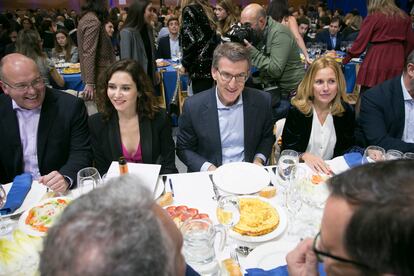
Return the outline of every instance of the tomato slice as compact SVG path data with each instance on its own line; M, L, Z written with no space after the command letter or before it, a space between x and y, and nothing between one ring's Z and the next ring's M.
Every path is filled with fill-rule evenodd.
M188 219L193 218L191 217L193 216L188 213L181 213L179 216L180 220L183 222L187 220Z
M176 207L176 211L181 213L187 211L188 209L188 207L184 205L181 205Z
M209 215L204 213L201 213L197 215L201 218L199 219L202 219L209 218Z
M170 206L165 209L169 212L172 211L175 211L176 207L177 206Z
M194 216L198 214L199 213L198 209L194 208L188 208L187 211L191 216Z

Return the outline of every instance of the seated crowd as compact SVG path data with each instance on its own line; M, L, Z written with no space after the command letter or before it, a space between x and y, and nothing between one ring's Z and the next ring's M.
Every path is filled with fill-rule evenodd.
M268 9L254 3L240 9L228 0L219 0L213 10L207 0L183 0L178 10L162 6L158 15L150 0L133 0L128 9L112 8L108 13L105 0L85 0L80 17L75 11L17 11L0 15L0 112L0 183L11 183L14 177L25 172L57 193L77 187L76 173L83 168L93 166L103 175L112 163L122 156L129 162L161 165L160 174L178 173L175 156L181 160L190 172L211 171L226 163L246 161L263 166L271 163L271 153L276 141L273 131L275 124L285 119L280 148L298 151L301 160L315 172L330 174L331 170L325 161L372 145L403 152L414 152L414 35L409 17L397 8L392 0L368 0L368 15L363 21L356 11L345 19L338 10L333 17L321 5L318 14L315 9L289 11L286 0L273 0ZM286 258L291 275L316 275L317 260L322 261L328 274L350 275L413 274L414 268L408 259L413 231L411 226L414 185L410 159L360 166L331 178L328 183L331 193L325 208L320 232L315 239L302 241ZM46 239L40 267L41 275L135 275L147 270L149 275L177 275L192 274L181 255L182 237L164 211L150 199L149 191L137 184L140 180L127 176L111 180L123 185L109 185L82 196L67 208ZM179 119L175 144L170 118L166 109L159 106L156 96L160 80L155 58L182 60L181 72L188 74L193 94L185 100ZM349 104L341 64L328 55L311 60L305 45L310 40L326 44L328 50L340 50L342 40L356 40L344 60L344 64L361 54L361 49L371 43L356 81L362 88L357 105ZM82 99L61 91L66 83L55 67L55 61L80 62L82 79L85 85ZM381 16L395 21L394 29L376 29L374 22ZM238 21L251 34L236 41L233 32ZM98 108L96 114L88 114L85 104L92 103ZM394 61L382 57L385 53L393 56ZM380 243L381 238L398 235ZM314 37L307 34L313 27ZM314 24L322 26L315 31ZM124 243L135 239L137 243Z

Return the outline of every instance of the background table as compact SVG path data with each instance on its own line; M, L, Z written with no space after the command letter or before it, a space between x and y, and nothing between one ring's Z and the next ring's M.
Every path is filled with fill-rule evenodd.
M81 75L80 73L76 74L62 74L63 79L64 77L65 85L65 89L71 89L79 92L84 90L84 83L82 82Z

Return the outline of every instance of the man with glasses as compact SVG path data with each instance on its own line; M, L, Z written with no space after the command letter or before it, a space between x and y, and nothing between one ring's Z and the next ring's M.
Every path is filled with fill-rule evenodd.
M37 180L57 192L62 192L75 186L77 172L83 168L91 165L91 151L89 143L89 133L87 123L87 114L85 106L81 100L68 94L47 88L44 83L36 63L31 59L20 54L9 54L2 59L0 65L0 84L5 94L0 95L0 183L10 183L16 175L28 172Z
M245 82L249 75L250 69L250 59L248 50L242 45L235 43L225 43L217 47L214 52L211 73L217 85L212 88L189 98L185 101L182 115L179 120L179 128L177 136L177 154L190 171L200 171L213 170L225 163L241 161L252 162L259 164L265 164L270 153L274 142L274 137L272 131L273 127L271 119L271 106L270 95L254 89L245 88Z
M396 160L369 164L349 170L328 180L328 185L331 193L326 203L321 224L321 229L314 239L308 239L302 242L291 252L287 256L289 275L317 275L317 260L323 263L325 272L329 275L414 275L414 264L412 260L412 247L414 243L414 173L412 169L414 165L414 160Z

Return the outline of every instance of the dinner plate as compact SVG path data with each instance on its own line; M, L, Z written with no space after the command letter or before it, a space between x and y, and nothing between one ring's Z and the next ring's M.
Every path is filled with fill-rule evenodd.
M268 241L277 237L281 235L285 230L287 226L287 217L286 213L283 208L278 205L275 203L265 198L256 196L248 196L246 197L257 198L268 203L273 207L275 208L278 213L279 217L279 223L277 227L271 232L267 234L259 236L250 236L242 235L236 232L231 229L229 231L229 236L233 238L241 241L255 243Z
M260 268L265 270L269 270L287 264L285 259L288 252L295 248L296 244L291 242L283 241L276 241L272 242L266 243L255 248L247 257L244 261L243 269L256 268Z
M31 187L31 188L23 202L21 206L12 213L10 214L0 216L3 217L1 218L8 217L20 214L29 208L30 208L40 202L46 193L47 191L47 187L42 184L40 184L36 181L33 181ZM3 185L3 189L4 188L6 193L8 193L12 186L12 183L7 184Z
M213 178L216 185L222 190L229 193L238 194L252 194L258 192L265 187L270 183L270 177L269 173L265 171L263 167L252 163L244 162L235 162L222 165L213 173Z
M44 200L43 200L31 208L26 210L20 217L18 223L18 228L23 232L29 235L33 236L37 236L39 237L44 236L48 233L38 231L25 223L25 221L31 209L38 206L42 205L52 200L61 199L69 200L73 200L72 198L66 197L56 197L52 198L48 198Z

